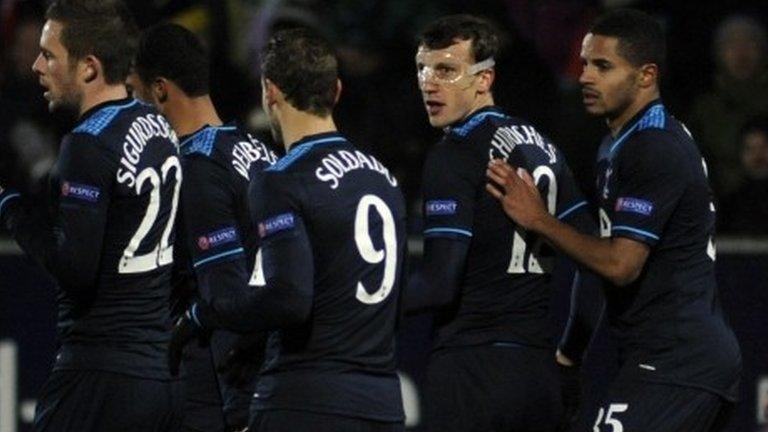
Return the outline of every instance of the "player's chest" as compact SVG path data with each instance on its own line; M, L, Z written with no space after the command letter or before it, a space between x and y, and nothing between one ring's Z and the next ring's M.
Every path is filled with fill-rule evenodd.
M598 162L597 166L596 189L596 201L598 205L600 232L601 237L610 237L613 215L616 210L617 200L617 192L620 180L620 170L610 158L601 158Z

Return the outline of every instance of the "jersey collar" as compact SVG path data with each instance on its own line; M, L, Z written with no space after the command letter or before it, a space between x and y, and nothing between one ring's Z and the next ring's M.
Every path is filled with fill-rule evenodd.
M219 126L214 126L206 124L199 129L194 132L190 134L179 137L179 148L186 145L190 142L197 136L207 130L236 130L236 125L232 123Z
M92 116L103 109L112 106L124 107L128 107L139 103L136 99L130 98L123 98L103 102L92 107L82 114L78 119L74 127L75 128L82 124Z
M641 121L648 111L654 107L657 106L663 105L662 100L658 98L649 103L637 113L624 125L616 136L617 137L611 141L609 154L613 155L620 147L638 127Z
M463 137L467 136L470 132L487 118L490 117L508 117L498 106L491 105L479 109L470 114L468 117L446 128L446 132L456 134Z
M292 144L288 154L298 151L300 149L306 149L313 148L317 146L336 143L347 142L347 139L342 134L337 131L328 132L304 136L299 140Z

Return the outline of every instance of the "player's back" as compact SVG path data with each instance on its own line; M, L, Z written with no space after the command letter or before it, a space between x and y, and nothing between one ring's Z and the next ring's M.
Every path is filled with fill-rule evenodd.
M264 187L280 189L276 193L285 194L296 212L274 215L258 224L261 237L295 226L294 218L302 218L312 250L314 269L314 296L310 318L301 326L274 332L270 337L268 360L259 382L257 400L262 407L307 410L389 421L403 420L398 377L395 373L394 340L405 248L405 204L396 181L384 166L372 156L358 150L337 132L306 137L297 143L285 157L263 174Z
M193 133L178 139L184 175L181 204L177 219L176 275L179 279L174 283L176 300L185 306L191 298L197 296L208 299L214 296L237 296L249 289L246 285L253 272L258 248L258 235L251 223L248 204L248 181L276 161L276 156L263 144L233 124L219 126L206 125ZM228 421L239 416L247 417L254 381L234 386L217 377L215 366L221 364L238 339L238 335L228 332L216 332L207 346L192 344L184 360L185 406L185 425L196 430L218 430L223 428L222 409Z
M65 207L69 201L108 201L95 289L88 298L74 298L62 290L59 297L59 330L64 344L56 364L56 369L100 369L147 377L164 378L168 376L165 357L169 326L170 265L173 261L174 221L182 175L176 147L176 137L165 119L150 108L132 98L100 104L83 115L80 122L64 140L63 160L67 158L67 144L92 146L99 159L80 162L85 170L94 171L93 177L105 179L101 187L70 182L55 173L52 177L53 187L60 191L59 204Z
M183 198L196 204L182 207L190 209L189 216L180 211L179 234L185 226L192 227L196 232L184 232L185 237L181 239L188 271L217 263L234 259L243 254L247 256L248 274L252 272L258 247L258 236L250 220L248 201L248 186L251 179L276 161L276 155L263 144L234 125L225 125L217 127L206 126L192 134L181 138L179 146L185 178ZM183 224L181 218L191 220ZM186 242L191 237L195 242Z
M565 220L587 209L586 203L578 190L561 153L528 122L508 116L495 106L478 111L462 123L454 126L430 152L424 172L424 194L425 236L449 236L468 238L470 243L461 284L460 298L455 308L442 314L436 348L494 343L512 343L549 348L553 346L554 335L549 316L550 294L549 283L554 261L554 251L543 243L538 236L526 232L506 216L497 201L485 191L487 163L492 159L503 159L515 166L526 169L533 176L550 212Z
M622 360L644 379L704 387L730 398L734 398L740 358L737 343L723 316L717 293L715 274L715 210L703 160L693 139L682 124L669 114L660 102L654 102L632 119L614 139L607 138L598 154L601 234L626 237L649 245L650 253L639 278L627 287L615 287L606 292L608 317L620 343Z

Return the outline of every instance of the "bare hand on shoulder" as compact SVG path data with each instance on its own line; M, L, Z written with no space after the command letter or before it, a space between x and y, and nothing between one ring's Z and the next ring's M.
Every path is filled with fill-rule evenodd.
M549 216L548 212L532 177L527 171L521 168L515 168L500 160L493 160L489 162L486 174L490 181L486 186L486 190L500 202L505 213L519 225L526 229L534 230Z

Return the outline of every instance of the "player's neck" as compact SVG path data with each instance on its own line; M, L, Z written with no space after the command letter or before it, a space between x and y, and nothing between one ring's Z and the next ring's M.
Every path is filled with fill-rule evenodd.
M78 116L81 116L92 108L100 104L110 101L123 99L129 97L123 83L118 85L101 85L99 89L94 91L84 91L82 100L79 109Z
M286 151L290 151L291 147L298 141L304 137L317 134L338 131L331 115L322 117L302 111L292 109L285 112L283 120L281 123L282 136Z
M470 117L476 112L484 108L489 107L495 105L494 100L492 94L490 92L479 95L476 99L473 104L472 108L466 116L461 121L465 120Z
M192 134L207 125L216 126L220 126L222 123L208 94L200 97L179 97L173 103L164 113L178 136L184 136Z
M633 117L650 103L660 97L660 94L658 90L646 92L641 92L625 110L617 116L613 118L607 118L606 122L610 130L612 136L615 137Z

